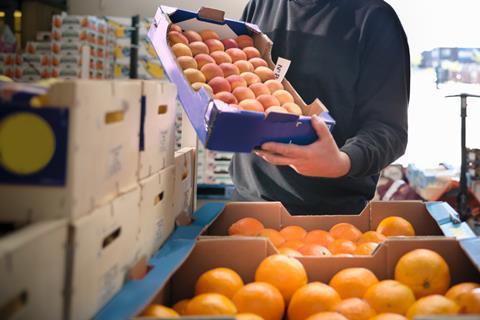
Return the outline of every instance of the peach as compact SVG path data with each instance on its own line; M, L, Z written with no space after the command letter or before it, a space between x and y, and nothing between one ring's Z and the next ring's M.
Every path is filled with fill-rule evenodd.
M267 67L265 67L261 66L261 67L256 68L254 72L260 78L262 82L275 79L275 76L273 71Z
M231 75L226 78L229 82L231 86L232 91L233 90L238 87L247 87L247 83L245 79L239 75Z
M188 45L182 43L178 43L174 45L171 48L176 57L185 56L193 56L193 55Z
M241 49L235 48L230 48L232 49L227 49L226 52L231 58L233 62L239 61L242 60L247 60L247 55Z
M257 97L263 94L271 94L271 93L267 86L263 83L255 83L249 86L249 87L254 93L256 97Z
M215 61L219 65L223 63L232 63L232 61L229 55L226 53L222 51L214 51L216 52L212 52L210 55Z
M224 91L216 94L215 94L214 98L217 99L218 99L228 104L236 104L238 103L237 99L233 94L229 92Z
M191 85L192 87L195 91L199 91L203 86L211 96L212 94L213 96L213 91L211 87L208 84L200 82L196 82Z
M243 48L243 50L246 55L248 60L251 59L256 58L260 58L261 56L261 55L258 49L254 47L245 47L247 48Z
M208 82L208 83L213 90L214 94L216 94L223 91L231 92L231 88L230 84L225 78L221 77L216 77L212 79Z
M200 34L195 31L191 30L187 30L189 31L185 31L183 34L189 41L190 42L203 41L202 36L201 38Z
M220 40L220 39L219 35L215 32L211 30L204 30L200 32L200 36L201 36L203 41L205 41L209 39L213 39Z
M198 82L206 82L206 79L202 72L201 72L198 70L191 68L190 68L183 71L185 76L190 83L191 84Z
M203 67L205 64L210 63L215 63L215 61L210 55L206 54L199 54L195 56L195 59L197 63L198 67L199 68Z
M255 111L260 112L264 112L264 109L261 103L254 99L247 99L245 100L244 100L239 103L239 107L244 110Z
M239 48L252 47L254 46L254 43L253 38L247 35L240 35L240 36L236 38L236 41L239 47Z
M288 111L284 108L280 106L272 106L268 108L265 111L266 114L268 114L272 112L281 113L288 113Z
M281 106L286 109L289 113L297 115L299 115L299 116L303 114L302 110L297 104L293 103L286 103Z
M259 77L254 73L250 72L244 72L239 75L242 77L246 80L247 84L247 86L249 86L255 83L260 83L261 81Z
M259 67L268 67L268 64L264 59L260 58L256 57L258 58L253 58L248 60L253 66L255 69Z
M283 84L280 81L276 80L269 80L265 82L265 86L266 84L272 94L276 91L279 90L283 90L284 88Z
M265 94L264 95L260 95L260 96L256 98L263 106L265 110L270 107L273 106L280 106L280 104L277 98L271 95Z
M202 68L200 70L204 75L206 79L207 82L216 77L224 77L223 71L222 70L217 64L213 63L209 63L202 66Z
M224 77L227 77L231 75L239 75L240 73L238 67L233 64L229 63L222 63L219 65L222 70L224 74Z
M254 71L254 67L253 66L250 62L246 61L236 61L234 64L239 68L240 72L240 73L247 72L252 72Z
M255 95L252 90L248 89L250 88L240 86L235 88L232 93L236 97L238 101L241 101L249 99L255 99Z
M273 94L279 101L281 106L282 106L286 103L292 103L294 102L294 98L293 97L288 91L284 90L278 90L273 93Z
M234 48L238 48L238 46L237 42L233 39L229 38L231 39L223 39L222 42L226 50L227 49Z
M178 58L177 57L177 62L183 70L190 68L197 69L198 67L196 60L192 57L188 56L182 56Z
M182 28L179 25L175 24L171 24L169 27L169 31L171 31L182 32Z
M197 41L189 44L189 46L192 52L193 56L197 56L196 55L201 53L206 54L210 54L208 46L203 42L199 41Z
M210 52L211 53L217 51L224 51L224 46L222 42L216 39L207 39L209 40L205 40L204 42L207 46Z
M168 36L169 44L172 45L173 45L177 43L189 44L189 40L181 33L176 31L170 31L169 33L168 31Z

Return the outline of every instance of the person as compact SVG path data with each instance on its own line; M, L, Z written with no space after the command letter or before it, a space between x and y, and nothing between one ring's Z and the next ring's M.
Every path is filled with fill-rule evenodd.
M408 43L404 30L394 10L382 0L251 0L244 9L243 20L257 25L273 41L272 58L274 62L279 56L292 61L286 77L303 99L309 103L318 97L326 106L337 123L331 134L320 117L312 117L312 125L319 137L317 141L307 146L283 144L270 142L263 144L260 151L249 154L234 154L230 169L235 188L232 201L281 201L291 214L352 214L360 212L374 195L380 171L404 153L407 143L407 112L410 90L410 61Z

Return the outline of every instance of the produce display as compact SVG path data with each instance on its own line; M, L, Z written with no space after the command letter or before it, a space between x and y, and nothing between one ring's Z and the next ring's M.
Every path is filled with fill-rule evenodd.
M396 236L415 236L415 231L411 223L402 217L392 216L382 220L375 231L368 231L363 233L353 225L349 223L339 223L335 225L329 230L314 230L307 232L303 227L292 225L279 230L267 228L257 219L249 217L240 219L231 225L228 232L230 236L258 236L268 238L280 253L292 256L341 256L370 255L375 250L379 243L383 242L387 237Z
M445 260L437 252L427 249L416 249L403 255L395 265L394 279L381 280L369 269L360 267L343 269L334 275L328 283L316 282L309 282L307 273L302 263L294 257L278 254L267 257L256 268L254 282L246 284L237 272L228 268L216 268L203 273L196 282L194 297L176 302L171 308L155 304L148 306L141 316L169 317L190 316L233 315L238 319L254 319L279 320L285 317L291 320L339 319L344 320L390 320L413 319L417 316L437 315L480 314L480 284L472 282L461 283L451 286L450 279L450 270Z
M216 32L209 30L198 32L191 30L183 31L178 25L172 24L167 35L171 49L177 59L177 63L194 90L198 90L203 87L215 98L239 109L268 113L272 112L302 115L302 109L295 103L293 95L285 89L280 81L276 80L274 73L265 60L261 58L261 53L254 45L254 41L249 35L241 35L234 39L221 39Z

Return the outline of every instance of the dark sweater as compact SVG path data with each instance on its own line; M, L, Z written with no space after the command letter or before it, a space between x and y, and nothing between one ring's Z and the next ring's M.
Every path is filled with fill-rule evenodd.
M374 195L379 172L404 153L407 143L407 114L410 86L410 65L408 43L401 24L394 10L382 0L251 0L244 11L243 20L257 24L263 32L267 34L273 42L272 58L284 57L293 61L286 77L308 104L317 97L326 105L336 122L333 135L338 145L351 159L351 169L347 176L335 179L303 177L287 166L273 166L253 154L235 154L230 170L237 189L234 199L246 201L280 201L294 214L335 214L358 213Z

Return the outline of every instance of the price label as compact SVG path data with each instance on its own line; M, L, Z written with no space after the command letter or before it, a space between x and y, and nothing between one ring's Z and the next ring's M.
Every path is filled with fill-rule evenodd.
M292 61L279 57L277 61L277 63L274 69L274 72L275 78L281 82L284 79L287 72Z

